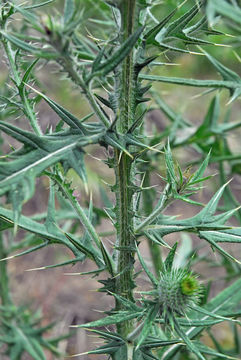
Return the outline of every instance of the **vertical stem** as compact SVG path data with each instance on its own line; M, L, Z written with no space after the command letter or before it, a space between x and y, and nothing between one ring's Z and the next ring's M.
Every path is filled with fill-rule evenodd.
M134 302L133 293L134 284L133 280L134 260L134 244L133 213L133 192L132 185L134 181L135 169L135 164L129 156L123 153L121 154L119 150L115 150L115 165L116 187L116 204L117 226L117 239L116 244L119 250L117 257L117 269L118 275L116 279L116 292L123 297ZM128 129L133 122L135 113L134 85L135 81L134 77L133 52L131 52L123 62L120 71L120 79L118 91L119 95L119 119L117 125L118 132L122 133L126 133ZM123 0L120 5L121 21L121 41L122 43L135 31L137 15L137 6L135 0ZM124 321L118 327L118 332L125 338L133 329L133 321ZM122 305L117 301L117 309L121 309Z
M8 275L7 272L7 261L1 261L0 264L0 296L3 307L5 305L11 305L12 303L11 297L9 289ZM0 235L0 259L7 257L7 252L4 247L2 236L1 232Z

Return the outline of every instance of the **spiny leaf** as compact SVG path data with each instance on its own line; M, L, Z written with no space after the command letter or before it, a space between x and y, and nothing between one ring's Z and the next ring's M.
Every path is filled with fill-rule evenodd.
M193 218L194 221L199 220L201 220L201 223L204 223L209 220L212 219L212 216L216 211L218 203L225 189L229 182L225 184L215 193L215 194L205 207L195 216Z
M186 344L190 351L194 353L199 359L204 360L206 360L205 359L196 346L195 343L192 342L188 336L182 329L179 325L177 320L173 317L174 326L175 330L177 333L183 340Z
M100 327L109 325L114 324L120 323L124 321L130 320L135 318L140 317L140 312L119 311L116 314L107 316L101 319L84 324L80 325L73 325L70 327L81 328L85 328Z
M59 57L59 53L58 55L56 52L49 52L36 47L26 42L19 39L15 36L6 32L1 30L0 33L2 36L11 42L18 48L32 54L38 58L55 59Z
M38 138L38 139L34 145L36 147L40 144L40 148L32 150L30 150L25 154L18 158L10 162L5 162L1 161L2 176L0 176L0 193L2 193L9 189L10 186L15 183L20 183L25 177L29 176L34 179L38 175L44 170L55 163L61 160L68 161L68 156L71 157L72 151L80 145L80 136L72 135L68 137L64 136L59 138L59 139L52 137L52 142L50 136ZM92 141L91 137L87 141L86 136L84 141L86 144ZM31 138L27 137L27 142L31 142ZM41 148L44 145L45 149Z
M85 353L73 355L70 357L72 357L89 354L107 354L111 355L112 359L115 360L126 360L127 358L127 347L125 343L122 342L124 341L112 341L107 344L100 347L98 349L89 351Z
M215 248L221 253L225 256L240 264L241 264L241 261L240 261L235 258L221 247L222 246L219 246L212 236L213 235L206 232L200 231L199 234L200 238L203 238L209 242L211 246Z
M121 341L123 340L121 336L119 334L112 332L103 331L95 329L89 329L87 328L86 330L92 333L96 333L97 334L101 336L99 337L106 339L110 339L114 340Z
M140 262L144 270L149 278L153 284L153 285L157 286L158 285L158 281L155 277L150 271L145 263L143 258L140 253L140 252L137 246L136 247L136 251Z
M208 2L206 8L206 12L208 19L211 24L215 21L214 20L216 13L221 15L235 22L240 25L241 25L241 10L239 7L235 6L228 2L224 0L208 0Z
M165 151L165 158L167 177L168 183L171 185L173 190L176 191L177 181L177 180L175 172L173 159L170 147L170 143L168 141L167 147Z
M19 88L19 93L23 95L23 90L25 85L29 78L31 74L33 69L39 60L40 59L35 59L29 66L25 72L23 76L20 84L18 88Z
M165 267L165 271L171 271L174 259L175 254L177 247L178 243L176 242L172 248L169 252L169 253L164 263Z
M225 321L231 321L236 322L240 324L241 323L237 320L233 320L235 319L225 317L217 314L213 314L213 313L208 311L204 308L202 308L196 305L195 307L190 307L195 311L200 312L202 314L207 315L212 318L212 317L216 319L219 319Z
M157 315L160 309L160 307L158 303L152 306L151 306L143 322L143 327L141 332L138 338L138 341L136 347L136 351L141 346L147 337L150 333L154 322Z
M146 43L152 43L155 38L155 37L160 31L169 21L175 14L177 10L178 9L175 9L163 19L161 20L159 24L152 28L145 34L143 38Z
M71 234L69 234L65 233L65 235L68 239L73 245L75 247L81 252L87 256L89 258L95 261L97 264L102 265L103 265L103 263L102 259L98 256L98 252L92 248L84 246L81 242L82 241L76 241L76 240L72 238Z
M67 0L65 1L64 10L64 25L67 25L72 19L75 12L75 1L73 0Z
M56 227L54 233L49 233L44 225L35 221L30 218L23 215L20 216L18 223L18 227L31 233L35 234L39 237L52 242L53 243L59 243L59 244L63 243L72 250L73 253L78 257L82 257L82 253L81 253L75 249L77 248L73 247L73 246L71 242L67 241L67 239L61 231ZM10 210L5 209L2 207L0 207L0 216L1 222L3 222L9 224L9 226L13 227L14 225L13 219L14 215L12 211Z
M113 132L108 132L110 133L106 133L103 138L104 141L111 146L120 150L127 154L129 157L133 159L133 157L126 148L125 146L124 139L120 138L118 138L116 134Z
M236 357L230 356L226 354L223 354L218 351L211 348L205 345L200 342L196 341L193 342L195 345L199 350L200 351L205 354L213 356L218 359L225 359L238 360L238 358Z
M80 258L76 258L69 260L65 261L61 263L50 265L45 266L37 268L28 269L25 271L32 271L43 270L57 267L61 267L63 266L72 264L73 265L78 262L81 261L83 261L83 257L78 257Z
M143 28L141 27L127 39L113 55L108 59L104 62L99 64L99 65L95 70L96 72L100 72L101 76L105 76L117 67L125 58L131 51L139 38L143 30Z
M73 195L73 191L68 183L64 182L60 177L60 176L49 173L48 175L60 186L61 190L65 195L68 199L70 201L71 205L77 214L86 231L87 231L89 235L92 239L98 248L100 248L100 239L96 231L89 218L86 214L84 210L80 205L76 198Z
M24 9L32 9L41 7L46 5L47 4L48 4L54 1L55 0L46 0L48 1L44 1L40 3L24 7Z
M71 128L78 129L82 132L80 133L86 133L85 126L81 124L84 121L90 118L93 114L94 113L91 113L86 116L82 119L80 120L63 107L54 101L49 98L49 97L45 95L33 88L28 85L31 89L43 98L55 112L59 115L62 120L68 124Z
M108 270L111 276L115 276L115 267L111 256L105 247L102 241L100 243L100 248L106 267Z
M16 4L12 3L11 5L13 6L15 11L20 13L33 27L33 28L42 33L44 33L43 27L39 25L39 21L37 16L32 12L28 11L28 9L21 6L17 6Z
M195 173L191 175L189 180L188 183L190 185L195 184L201 180L202 180L202 176L204 172L208 165L211 153L211 149L205 159L200 166L196 171Z
M153 75L148 75L142 74L138 77L143 80L156 81L187 86L200 87L204 87L218 89L226 88L232 92L236 91L237 94L241 89L241 82L234 81L214 80L205 80L189 79L181 78L169 77Z
M17 257L25 255L38 250L48 245L50 243L47 241L39 245L34 247L21 252L22 253L19 253L15 255L10 256L6 258L0 259L0 261L4 261L16 258Z

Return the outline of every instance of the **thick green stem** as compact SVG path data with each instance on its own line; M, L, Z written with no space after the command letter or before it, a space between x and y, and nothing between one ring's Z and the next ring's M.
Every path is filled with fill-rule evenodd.
M117 242L116 244L118 248L117 265L116 292L127 299L133 301L133 280L135 239L133 230L134 226L133 211L133 190L132 186L134 181L135 169L135 164L129 156L123 153L121 155L119 150L115 150L115 165L116 187L116 203L117 225ZM122 63L120 71L120 80L118 92L119 94L119 120L117 124L118 131L121 133L126 133L128 129L133 122L135 113L134 98L134 86L135 80L133 60L133 52L131 52ZM137 6L135 0L123 0L120 5L121 19L121 44L135 31L137 15ZM118 326L118 332L125 338L133 329L133 321L125 321ZM122 305L117 302L117 309L121 309Z
M11 305L12 303L11 297L9 289L8 275L7 270L7 261L0 261L0 296L2 304L3 305ZM0 234L0 259L2 259L8 256L8 255L4 247L2 236L1 232Z

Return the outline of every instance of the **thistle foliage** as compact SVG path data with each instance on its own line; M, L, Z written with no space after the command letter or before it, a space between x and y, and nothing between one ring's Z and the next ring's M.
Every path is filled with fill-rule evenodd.
M240 351L238 336L241 290L239 253L233 251L233 244L241 245L241 227L232 225L233 217L239 225L241 220L240 204L228 179L240 176L240 153L234 153L228 139L232 130L240 130L240 119L231 120L228 112L222 121L223 93L228 97L226 104L230 109L238 103L241 93L241 79L239 74L225 65L214 53L216 44L232 48L240 44L241 8L237 1L215 0L166 1L128 0L98 1L66 0L63 7L50 0L39 2L2 1L0 9L0 39L5 61L9 68L7 81L10 86L2 86L0 96L0 129L3 143L9 136L14 144L0 155L0 230L3 234L0 247L1 265L1 309L0 350L12 359L20 359L27 351L34 360L47 359L43 347L58 356L57 344L60 339L45 339L43 327L31 317L20 316L11 298L8 284L7 261L15 257L31 253L53 244L65 246L73 255L61 263L43 266L47 268L74 264L87 260L94 263L94 270L88 274L100 277L101 291L113 297L116 305L103 317L93 322L73 326L90 329L104 341L103 345L87 354L106 354L114 360L191 359L237 358ZM182 87L194 87L212 97L199 125L181 113L180 109L171 107L163 92L165 83ZM43 67L51 68L52 63L60 76L69 82L77 92L80 100L85 99L91 109L87 115L77 116L74 110L54 100L44 89L39 71ZM92 145L105 151L106 156L103 162L112 170L114 181L108 188L99 185L104 209L89 198L88 155ZM205 79L171 76L167 69L172 60L199 56L220 75ZM225 289L209 299L210 286L200 285L194 266L199 263L225 269ZM38 192L36 179L49 179L49 200L46 212L32 216L23 215L22 208ZM224 349L212 332L212 325L229 321L234 341L232 349ZM199 201L198 195L208 180L213 177L208 168L209 163L215 165L217 169L214 193L206 204ZM49 125L45 129L39 120L37 111L45 103L58 118L56 126ZM169 206L179 202L195 207L195 215L180 219L169 211ZM113 248L108 247L103 235L98 231L98 225L105 219L110 220L115 239ZM156 109L164 115L167 123L163 131L154 126L150 135L145 126ZM148 266L140 250L140 242L148 242L153 266ZM198 237L201 245L208 244L208 255L204 256L192 244L190 233ZM195 154L195 158L180 165L175 156L180 150ZM83 185L82 200L76 198L70 173ZM136 292L141 271L145 273L148 281L148 291ZM206 332L213 339L215 348L207 347L199 337ZM159 173L161 192L152 186L151 178L154 173ZM171 247L169 233L176 237L179 243ZM23 240L17 241L19 229L27 235ZM97 330L111 325L110 331ZM114 192L115 200L111 200L110 192ZM12 327L15 316L18 326ZM236 52L237 63L241 56Z

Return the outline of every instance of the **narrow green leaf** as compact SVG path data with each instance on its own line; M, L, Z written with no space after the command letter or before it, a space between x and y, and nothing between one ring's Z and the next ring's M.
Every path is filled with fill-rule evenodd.
M30 86L31 89L43 98L54 111L58 114L61 119L65 122L72 128L78 129L82 132L85 133L85 128L81 123L83 120L80 120L63 107L52 100L47 96L43 94L35 89L31 87ZM86 116L88 116L83 119L85 120L86 120L93 115L93 113L90 114Z
M69 240L78 250L84 254L89 258L96 262L97 264L101 264L103 265L101 258L99 258L97 254L90 248L83 245L80 241L76 241L76 240L72 238L71 234L69 234L65 233L65 235Z
M135 318L140 317L140 312L119 311L119 312L113 315L110 315L98 320L90 322L85 324L79 325L73 325L70 327L79 328L85 328L100 327L109 325L114 324L120 323L124 321L130 320Z
M102 241L100 243L100 248L106 267L109 272L111 276L115 276L114 265L113 261L111 256L105 247Z
M55 0L46 0L48 1L44 1L38 4L31 5L29 6L25 6L24 9L32 9L41 7L53 2Z
M195 216L193 218L194 221L198 219L199 221L200 219L202 224L203 223L208 222L208 218L210 221L212 218L212 216L216 211L218 203L225 189L229 182L225 184L215 193L215 194L204 208Z
M164 263L165 267L165 271L171 271L174 259L174 258L176 251L178 243L177 241L173 246L171 250L169 252Z
M96 71L101 72L101 76L105 76L117 67L125 58L130 53L140 36L143 30L143 28L141 27L127 39L113 55L108 59L104 62L99 65L96 69Z
M216 13L221 15L237 23L237 24L241 25L241 10L238 6L234 6L230 3L224 0L208 0L208 3L206 9L206 13L210 23L214 23L214 17Z
M19 327L16 327L15 330L16 335L19 339L19 340L22 344L23 347L34 359L39 360L47 360L43 356L39 354L39 351L36 351L31 341L31 338L28 338L24 333Z
M151 332L152 327L154 322L157 315L160 310L160 307L158 303L152 306L151 306L144 320L144 324L141 332L138 338L138 341L136 346L136 350L140 347Z
M204 172L208 165L211 153L211 149L205 159L195 173L193 174L192 175L189 180L188 183L190 185L197 183L198 180L201 179L202 176Z
M183 340L186 344L190 351L194 353L199 359L204 360L206 360L205 359L196 346L195 343L192 342L186 333L182 329L179 325L178 322L174 316L173 318L174 326L175 330L177 333Z
M81 253L75 249L71 242L67 241L67 239L61 231L56 227L55 231L56 232L52 233L47 232L45 225L37 222L26 216L22 215L21 215L20 219L19 217L18 227L22 229L35 234L42 239L51 241L53 243L62 243L72 250L72 251L77 257L81 257L83 253ZM13 219L14 216L12 211L0 207L0 218L2 222L9 224L12 228L14 224Z
M111 146L118 149L126 154L131 158L133 159L133 157L126 148L125 145L121 139L118 139L116 134L114 132L112 133L106 133L104 136L104 141Z
M43 50L42 52L41 48L38 48L26 42L19 39L13 35L12 35L1 30L0 33L1 35L12 43L18 48L27 52L30 53L38 58L53 59L59 58L60 55L55 52L50 52Z
M226 251L220 246L217 244L212 235L213 234L208 234L210 233L200 231L199 234L200 238L203 238L210 243L211 246L217 249L220 253L236 262L240 264L241 264L241 261L240 261L235 258L230 254Z
M158 285L158 281L155 277L150 271L145 263L143 258L136 244L136 251L140 262L144 270L149 278L155 287L156 286Z
M124 345L124 341L120 335L116 333L112 332L103 331L95 329L87 329L89 328L85 329L92 333L97 334L102 338L105 339L110 339L116 341L123 342Z
M142 74L138 77L143 80L156 81L167 83L182 85L187 86L199 87L218 88L216 89L222 88L226 88L233 91L234 90L240 90L241 88L241 83L236 82L232 81L216 80L207 80L187 79L183 78L169 77L153 75L148 75Z
M25 255L38 250L48 245L49 244L48 240L47 242L45 242L39 245L34 247L21 252L21 253L16 254L8 257L6 258L0 259L0 261L5 261L21 256Z
M41 33L44 33L44 30L42 26L40 26L40 23L38 17L34 14L33 10L31 13L25 6L25 8L21 6L17 6L17 5L13 3L14 4L10 4L14 7L15 11L20 13L33 27L35 29Z
M75 12L75 1L73 0L65 0L64 11L64 25L67 25L72 19Z
M196 305L197 306L191 307L189 307L193 310L201 313L202 314L207 315L212 318L212 317L216 319L219 319L223 321L229 321L233 322L232 321L236 322L240 324L240 322L231 318L229 318L216 314L213 313L208 311L204 308L202 308Z
M163 19L162 18L161 22L149 30L144 36L144 40L148 43L152 43L155 38L155 37L160 31L169 21L175 14L177 10L178 9L175 9Z
M32 271L43 270L57 267L61 267L67 265L71 265L69 264L73 265L78 262L83 261L83 257L78 257L80 258L76 258L69 260L65 261L61 263L50 265L45 266L37 268L28 269L25 271Z
M25 72L22 78L22 80L19 86L19 93L22 94L23 94L23 90L25 86L25 85L29 79L30 76L33 69L39 60L38 58L34 60L29 66Z
M174 165L173 159L170 147L169 140L165 151L165 159L167 176L168 182L172 187L173 190L176 191L177 181Z

